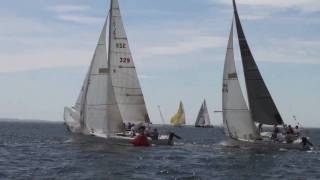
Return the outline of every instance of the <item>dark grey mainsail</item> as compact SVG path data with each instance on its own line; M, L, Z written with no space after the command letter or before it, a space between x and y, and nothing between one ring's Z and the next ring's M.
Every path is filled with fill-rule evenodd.
M235 0L233 0L233 4L236 24L238 37L240 48L244 72L247 91L249 104L252 116L255 121L264 124L272 125L277 124L283 124L283 121L275 104L269 92L263 79L256 63L251 52L248 44L241 24L236 5Z

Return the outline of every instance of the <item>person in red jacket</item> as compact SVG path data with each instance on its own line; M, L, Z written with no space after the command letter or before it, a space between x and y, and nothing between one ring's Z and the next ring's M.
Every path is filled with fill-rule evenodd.
M139 130L139 135L138 135L131 141L131 145L132 144L135 146L142 146L146 147L150 146L150 145L149 141L147 137L144 133L145 127L140 127Z

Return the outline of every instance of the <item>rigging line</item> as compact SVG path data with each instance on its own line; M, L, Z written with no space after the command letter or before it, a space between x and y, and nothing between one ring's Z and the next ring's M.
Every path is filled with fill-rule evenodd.
M223 79L223 80L228 81L231 80L229 81L233 80L231 81L238 80L238 78L231 78L229 79Z
M118 104L125 105L145 105L145 103L123 103L119 102L116 104L120 105Z
M135 69L137 67L133 66L120 66L122 65L118 66L118 68L119 68L122 69L120 68L127 69Z
M110 110L110 108L88 108L88 110L101 110L105 111L106 110Z
M304 129L303 125L298 121L295 115L293 115L293 118L299 127L301 127L301 129Z
M117 104L87 104L87 106L110 106L115 105Z
M110 76L110 73L101 73L99 74L89 74L92 76Z
M126 37L114 37L114 40L128 40L128 38Z
M140 90L142 88L138 87L140 88L133 88L121 86L113 86L115 85L111 86L115 88L125 89L129 89Z
M127 97L134 97L139 96L143 96L143 94L126 94Z
M255 81L265 81L261 78L246 78L246 80Z
M247 111L249 109L223 109L223 111Z

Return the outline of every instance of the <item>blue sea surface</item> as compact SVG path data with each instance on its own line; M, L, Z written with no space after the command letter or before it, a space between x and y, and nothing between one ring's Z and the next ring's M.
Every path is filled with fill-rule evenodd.
M237 179L291 179L320 179L320 153L318 144L320 144L320 129L309 129L305 131L316 146L316 150L310 151L237 148L223 146L223 129L218 127L206 129L189 127L176 128L170 127L160 127L161 131L173 130L184 139L177 141L175 146L156 146L144 148L120 145L113 145L102 142L88 141L84 139L75 138L67 132L62 123L20 122L0 122L0 179L7 180L34 180L92 180L122 180L135 179L158 180L175 179L184 180Z

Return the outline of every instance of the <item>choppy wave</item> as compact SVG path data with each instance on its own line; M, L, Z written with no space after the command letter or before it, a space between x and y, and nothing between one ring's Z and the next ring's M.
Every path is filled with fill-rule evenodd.
M207 129L186 127L182 128L159 129L165 131L173 131L180 135L183 139L176 142L176 146L155 146L148 148L140 148L90 141L83 139L74 139L65 130L63 124L43 123L17 123L1 122L0 127L0 179L74 179L78 180L87 179L113 179L117 180L138 179L153 179L157 180L170 179L251 179L317 179L320 175L320 160L318 147L311 151L274 150L226 147L223 138L222 130L217 128ZM315 144L320 144L319 140L320 132L317 128L307 131Z

